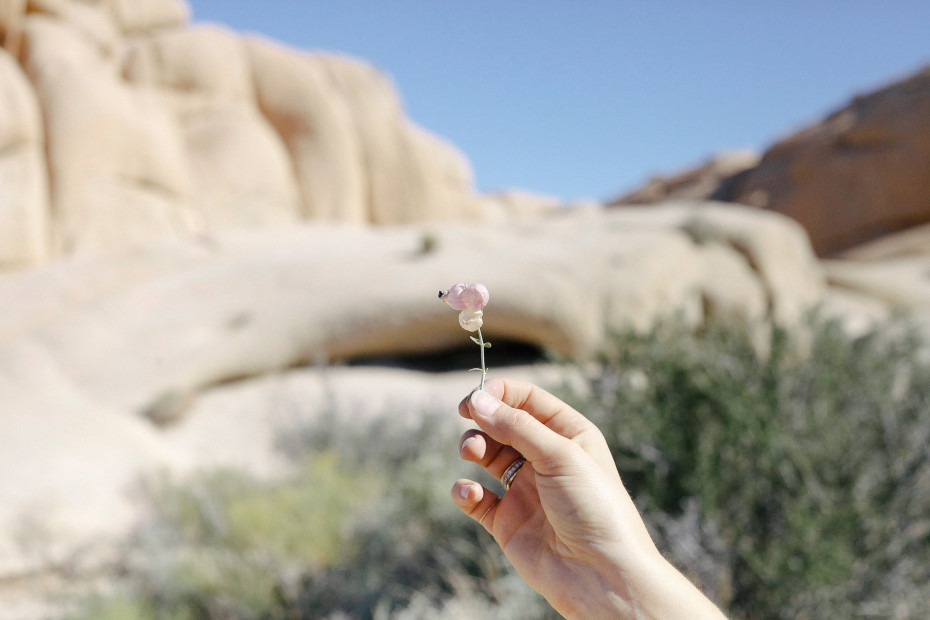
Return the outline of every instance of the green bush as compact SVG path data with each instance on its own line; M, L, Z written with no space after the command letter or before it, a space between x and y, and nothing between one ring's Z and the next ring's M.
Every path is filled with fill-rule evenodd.
M759 335L730 326L710 325L695 333L663 325L647 335L617 335L590 374L587 392L567 396L603 429L628 488L637 500L660 543L674 561L735 616L753 618L892 616L905 610L909 618L930 615L930 364L920 358L925 344L911 331L894 324L863 338L849 339L837 324L814 322L807 343L774 328L759 347Z
M625 481L663 551L733 616L747 618L930 617L930 370L923 342L896 324L862 338L850 339L834 324L813 321L807 338L791 337L777 329L762 334L732 326L710 325L696 332L665 324L648 333L612 336L598 362L582 366L589 379L583 389L559 391L604 431ZM288 450L307 464L293 479L265 483L225 471L181 483L162 484L151 491L152 517L127 550L120 588L114 596L95 599L82 617L123 617L144 619L325 618L557 617L519 580L488 536L453 506L448 495L451 481L474 466L461 464L454 452L458 434L453 412L423 413L420 424L399 424L390 411L371 425L342 424L337 411L324 424L288 437Z
M340 415L324 416L325 424L306 429L304 437L287 436L287 450L307 463L300 473L287 480L259 481L231 471L208 472L179 483L164 480L148 489L151 517L128 547L117 594L91 598L76 617L191 620L301 618L420 618L517 616L548 617L545 602L518 579L492 540L452 504L448 490L463 466L454 453L459 433L454 412L437 415L424 414L418 424L397 425L395 414L363 427L339 421Z

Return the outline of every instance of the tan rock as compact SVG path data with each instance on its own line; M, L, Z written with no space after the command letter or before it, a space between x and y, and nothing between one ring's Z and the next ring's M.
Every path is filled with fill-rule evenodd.
M766 288L743 254L727 244L710 244L699 247L703 267L701 280L702 300L707 314L726 320L733 320L753 324L767 317L769 301Z
M116 22L123 32L132 33L163 28L177 27L185 23L189 17L190 11L188 4L183 0L101 0L109 7Z
M13 58L4 50L0 49L0 159L0 239L0 270L29 267L36 264L48 255L50 234L48 216L49 210L42 124L38 103L31 85Z
M259 108L281 137L288 149L295 171L303 206L303 214L309 218L363 223L369 220L364 182L363 156L353 125L349 105L332 88L325 64L318 58L294 52L265 41L254 39L245 42L250 57Z
M464 158L451 146L405 120L396 93L384 77L365 64L345 58L319 54L300 54L255 38L247 41L259 107L281 136L294 163L306 218L378 224L393 224L476 215L480 212L472 197L470 168Z
M9 53L15 57L19 56L21 36L22 34L23 20L26 10L27 0L5 0L0 6L0 41L2 45Z
M760 155L753 151L739 150L719 154L700 165L669 176L658 176L649 180L644 186L608 202L609 206L648 204L675 199L696 200L714 199L722 190L722 186L741 173L753 168L759 163Z
M875 240L858 245L842 253L838 258L854 260L876 260L914 256L923 256L930 255L930 224L919 225L897 233L885 235Z
M875 92L855 98L849 105L825 119L781 141L766 152L759 166L739 179L725 196L728 200L765 207L792 217L807 229L817 254L830 255L883 235L930 221L930 107L930 68Z
M118 259L128 273L153 274L122 290L96 284L100 297L85 297L65 308L43 301L47 321L40 324L10 317L31 331L8 334L7 343L34 338L54 344L54 354L63 372L97 401L122 410L142 411L167 394L183 394L228 378L259 374L307 360L328 360L437 350L461 342L464 336L448 307L424 301L438 290L460 280L481 280L494 295L486 320L488 337L508 338L567 353L595 351L608 328L648 327L661 317L680 315L697 322L705 310L790 321L815 302L823 284L815 263L783 253L804 251L804 246L791 244L796 225L774 214L707 205L679 204L646 212L617 210L594 216L537 218L486 226L443 225L378 231L348 227L311 227L216 237L211 251L176 262L178 273L145 267L154 253L122 252ZM0 292L41 300L27 290L51 290L94 270L90 256L67 267L0 281ZM726 298L707 284L709 270L719 268L721 254L727 255L728 273L754 274L756 285L734 285ZM727 236L730 252L706 248L718 241L695 243L687 228L698 214ZM424 251L422 239L427 233L433 239L430 250ZM765 313L759 311L760 289L765 291ZM100 257L101 263L117 260L113 255ZM704 299L721 300L704 308Z
M370 222L377 224L395 224L434 220L460 219L479 216L479 207L472 199L472 173L467 159L451 144L415 125L405 118L400 99L393 85L384 75L368 64L333 55L317 55L318 60L325 66L335 91L345 100L350 110L355 133L364 162L367 191L367 207Z
M120 38L120 33L107 8L96 3L83 2L72 0L29 0L28 4L30 13L56 17L72 31L94 47L101 55L110 56L116 51Z
M440 223L382 228L312 224L239 231L70 257L31 271L0 277L0 299L17 299L16 305L0 305L0 400L12 413L0 417L0 436L22 447L0 450L6 483L0 481L0 573L23 559L8 535L21 520L41 515L56 542L66 548L129 525L134 515L126 490L135 477L166 468L181 473L199 465L228 465L264 475L279 472L284 460L273 451L275 442L294 422L294 402L308 415L324 410L325 395L338 383L354 419L362 419L411 390L430 403L455 402L477 379L464 370L443 388L397 377L355 376L354 369L326 370L327 362L471 346L453 311L436 299L436 291L460 281L483 281L492 292L483 332L488 341L514 340L565 353L595 352L611 328L647 328L667 316L698 322L707 314L763 320L799 314L820 281L808 247L790 243L800 228L777 214L717 204L679 203L651 208L566 212L489 224ZM244 377L265 377L247 387ZM786 287L792 277L800 293ZM792 258L787 250L808 254Z
M47 134L49 171L52 182L52 207L55 214L54 247L56 252L86 251L189 233L193 227L189 217L191 181L181 133L155 93L133 90L115 80L115 67L59 21L41 16L30 16L26 23L28 70L43 106Z
M892 258L882 260L860 261L845 260L839 261L824 261L824 268L830 283L833 287L859 293L884 303L891 309L911 313L921 312L926 316L930 311L930 254L926 255Z
M193 214L199 230L214 231L246 227L280 226L298 221L301 215L299 195L286 149L277 134L255 109L242 105L217 103L201 106L193 106L182 114L181 123L190 170L196 210Z
M136 37L130 42L124 57L122 71L124 77L132 83L220 100L224 103L253 104L254 92L248 56L240 38L232 32L220 26L192 26L185 28L160 30L147 37Z
M493 221L506 221L515 217L531 217L555 212L564 205L558 198L520 190L509 190L505 191L483 194L476 197L481 213L481 217Z

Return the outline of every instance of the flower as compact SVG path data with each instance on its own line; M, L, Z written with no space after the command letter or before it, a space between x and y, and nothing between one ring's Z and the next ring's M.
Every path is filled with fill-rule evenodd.
M486 306L489 300L489 293L487 288L482 284L476 283L465 288L461 295L466 308L472 310L480 310Z
M459 315L459 322L461 327L467 331L472 332L478 331L483 326L483 314L482 310L475 310L466 308L461 311Z
M491 347L491 343L484 340L481 330L483 323L483 309L489 301L489 291L483 284L477 283L466 286L462 283L458 283L448 290L439 292L439 299L454 309L459 310L459 325L468 332L477 332L477 337L471 335L471 340L480 347L481 367L471 369L482 372L479 389L483 389L487 370L485 362L485 349Z
M440 299L456 310L480 310L486 306L489 300L489 293L487 288L482 284L477 283L466 286L462 283L458 283L444 293L440 292Z
M439 296L440 299L452 308L456 310L461 310L465 309L464 301L462 298L462 294L467 287L463 283L458 283L448 290L444 292L440 291Z

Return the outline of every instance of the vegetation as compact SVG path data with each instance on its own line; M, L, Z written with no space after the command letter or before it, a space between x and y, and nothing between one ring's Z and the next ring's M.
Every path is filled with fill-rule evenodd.
M858 339L849 339L836 324L814 322L803 342L777 329L763 333L716 325L694 332L666 325L646 334L622 334L612 338L598 362L584 367L588 380L584 388L560 392L603 429L628 487L637 500L662 550L735 618L930 617L930 367L925 343L897 324ZM450 483L462 473L454 449L458 433L447 412L434 412L413 429L384 422L364 429L336 423L310 430L296 444L306 464L293 479L268 483L221 471L179 484L163 483L151 491L153 517L127 551L119 589L90 601L81 617L154 619L303 618L555 617L542 600L524 586L482 530L458 512L447 496Z

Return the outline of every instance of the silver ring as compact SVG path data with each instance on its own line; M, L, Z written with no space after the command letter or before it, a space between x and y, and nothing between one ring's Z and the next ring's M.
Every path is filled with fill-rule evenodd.
M505 470L500 479L506 491L509 490L520 468L526 463L526 459L522 457L517 459Z

